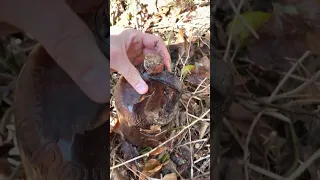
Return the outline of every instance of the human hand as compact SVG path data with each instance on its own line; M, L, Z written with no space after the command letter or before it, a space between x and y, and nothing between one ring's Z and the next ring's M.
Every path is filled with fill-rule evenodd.
M98 47L91 31L75 12L80 13L94 12L105 0L80 1L82 0L31 0L27 1L23 0L0 0L0 22L6 22L28 33L40 42L61 68L70 76L86 95L96 102L101 103L109 102L109 77L110 67L109 63Z
M160 37L133 29L126 29L118 27L111 27L110 32L110 65L111 69L116 71L123 75L125 79L129 82L136 91L141 94L145 94L148 90L148 86L141 77L138 71L135 66L140 64L143 62L144 54L155 52L159 53L164 59L164 63L166 67L170 70L170 56L168 51L163 41Z

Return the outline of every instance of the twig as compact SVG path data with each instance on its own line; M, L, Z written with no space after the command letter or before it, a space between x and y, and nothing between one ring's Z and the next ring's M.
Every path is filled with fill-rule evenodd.
M191 94L195 95L198 91L198 90L201 86L207 79L208 78L204 78L201 82L197 87L196 90Z
M294 180L300 176L313 162L319 158L320 158L320 149L318 149L309 159L298 167L289 177L284 179L285 180Z
M200 139L185 143L181 145L177 146L177 148L181 147L186 145L195 143L208 141L208 138L203 138L205 139Z
M249 180L248 166L246 165L248 165L249 149L249 145L251 138L251 136L256 125L265 111L261 111L261 112L257 114L253 121L253 122L250 127L248 132L248 136L247 136L244 148L244 159L243 157L244 162L244 166L245 176L246 180Z
M203 160L210 158L210 154L206 156L198 159L199 160L194 161L195 164Z
M276 180L285 180L285 178L279 175L264 169L250 163L247 164L249 168L255 171L268 177L272 178Z
M290 91L279 95L275 97L275 99L279 99L284 98L297 93L303 90L304 89L310 84L317 80L320 76L320 69L313 77L306 82L294 89Z
M229 130L234 137L238 143L239 145L242 149L244 151L245 148L244 145L241 140L238 134L231 124L230 123L225 117L223 121L223 122L225 125Z
M310 55L310 51L306 51L300 59L295 63L284 77L280 82L271 95L267 101L269 103L271 103L284 84L289 78L290 76L298 66L300 64Z
M300 109L292 109L288 107L287 108L285 103L285 105L280 105L268 103L267 102L252 96L248 97L247 96L246 94L240 93L234 93L240 98L246 98L255 100L256 102L262 104L260 105L266 106L272 108L278 109L283 111L295 114L300 114L319 117L319 113L309 111ZM256 106L250 105L250 108L249 105L246 103L242 101L244 100L238 100L240 104L244 105L245 107L250 109L252 111L257 112L261 111L261 108Z
M296 105L303 105L316 104L320 104L320 99L317 99L314 98L310 99L302 99L288 102L288 103L283 106L288 107Z
M300 81L304 82L309 80L309 78L305 78L294 74L292 74L291 73L290 78ZM286 74L286 73L279 71L274 71L280 75L285 76ZM314 82L315 85L320 87L320 83L316 82Z
M194 118L198 118L198 117L189 113L186 113L187 115ZM210 122L210 119L201 119L201 121L208 121L209 120Z
M289 118L278 112L270 111L272 112L269 111L267 112L264 113L264 114L278 119L287 123L291 123L291 120Z
M198 122L210 112L210 110L207 110L204 114L192 122L187 126L185 127L175 135L171 137L171 138L157 146L157 147L148 152L144 154L127 161L114 166L110 167L110 170L113 170L114 169L122 166L133 161L140 159L144 157L148 157L150 154L151 153L155 151L160 147L161 147L172 140L177 137L187 129L189 128Z
M285 122L288 123L290 131L291 138L292 142L292 144L294 151L294 161L291 167L287 172L285 176L288 176L286 175L291 174L292 171L297 168L299 159L299 151L297 146L298 142L297 143L297 138L294 127L292 123L292 120L286 116L280 113L276 112L265 112L265 114L276 118Z
M297 147L299 142L298 142L296 133L294 127L292 123L292 120L289 124L290 133L292 141L292 143L291 141L293 147L294 153L294 161L291 166L287 171L285 174L286 178L288 176L298 167L299 163L299 148Z

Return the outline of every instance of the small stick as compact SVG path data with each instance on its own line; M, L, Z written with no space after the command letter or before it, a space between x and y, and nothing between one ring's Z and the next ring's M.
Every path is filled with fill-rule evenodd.
M207 110L205 113L185 127L175 135L171 137L171 138L157 146L157 147L148 152L144 154L127 161L114 166L110 167L110 170L112 170L116 168L120 167L126 164L142 158L144 157L148 157L150 154L151 153L155 151L160 147L161 147L172 140L177 137L184 132L184 131L192 126L198 122L210 112L210 110Z
M289 177L284 179L285 180L294 180L300 176L313 162L319 158L320 158L320 149L318 149L309 159L298 167Z
M265 111L262 111L258 113L254 119L252 124L251 125L249 129L247 138L246 138L244 153L244 159L243 157L244 162L244 166L245 176L246 180L249 180L248 165L249 144L251 139L251 136L256 125Z
M284 84L289 78L290 76L298 66L300 64L310 55L310 51L306 51L303 55L292 67L287 73L275 89L269 98L267 102L270 103L272 102L274 98L280 90Z
M273 179L278 180L285 180L285 178L279 175L269 171L257 166L250 163L247 164L249 168L257 172Z

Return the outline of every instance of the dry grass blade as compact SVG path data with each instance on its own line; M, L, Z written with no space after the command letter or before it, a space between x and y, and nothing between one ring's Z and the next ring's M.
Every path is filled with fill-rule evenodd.
M287 73L285 76L278 85L275 89L271 95L268 100L268 103L271 103L284 84L289 78L290 76L298 66L299 65L310 55L310 51L306 51L308 52L305 52L302 56L292 67Z
M288 177L283 180L294 180L296 179L315 161L320 158L320 149L318 149L307 161L302 164Z
M248 166L246 165L248 165L249 151L249 145L253 131L256 125L259 121L261 117L265 111L266 110L259 112L254 119L252 123L248 132L248 135L245 142L244 149L244 156L243 158L244 164L245 178L248 180L249 180Z
M198 118L185 127L180 131L172 137L166 141L162 143L158 146L150 151L144 154L127 161L114 166L110 167L110 170L112 170L116 168L120 167L126 164L142 158L144 157L148 157L150 154L151 153L155 151L160 147L164 146L164 145L177 137L181 134L186 130L191 127L198 122L210 112L210 110L208 110Z

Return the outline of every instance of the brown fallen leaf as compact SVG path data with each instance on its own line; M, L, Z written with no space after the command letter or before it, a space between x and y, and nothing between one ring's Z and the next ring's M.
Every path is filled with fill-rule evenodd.
M209 78L210 76L210 61L208 57L207 56L203 56L199 61L200 62L196 62L193 69L192 69L190 73L187 77L186 80L191 83L195 85L199 85L205 78Z
M259 39L254 38L250 38L248 45L249 55L250 59L257 65L266 70L279 69L287 72L296 61L308 50L314 53L320 53L320 44L318 40L320 36L319 29L319 22L320 4L315 0L309 0L305 1L297 0L283 0L288 6L288 4L299 9L297 14L291 15L285 14L281 14L275 9L269 21L262 26L258 31Z
M144 167L140 177L139 180L144 180L148 178L146 177L150 177L152 176L156 173L161 170L162 166L162 164L156 159L149 159L146 163Z
M208 128L209 127L210 129L210 123L206 122L201 122L201 124L199 132L199 139L202 139L205 135L206 131Z
M150 171L157 167L158 166L162 164L156 159L149 159L146 163L144 167L144 170Z
M172 174L168 174L163 177L163 180L177 180L177 175L174 173L170 173Z
M148 172L149 171L143 170L140 175L139 180L147 180L147 177L151 177L149 176L153 175Z
M160 147L156 149L156 150L151 153L150 154L150 155L155 156L156 156L167 150L169 148L162 146L164 147Z
M161 126L159 125L152 125L151 127L150 125L150 129L142 129L142 128L139 130L145 132L149 134L153 134L161 132Z

